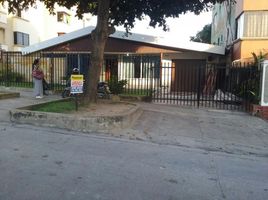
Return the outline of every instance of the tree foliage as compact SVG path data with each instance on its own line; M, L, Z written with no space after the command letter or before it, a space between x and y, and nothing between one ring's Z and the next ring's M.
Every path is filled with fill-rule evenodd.
M40 0L38 1L43 2L52 13L56 4L69 8L76 6L77 8L77 14L80 18L85 13L90 13L94 15L98 15L98 5L103 1L109 1L109 25L114 26L122 25L128 30L134 27L135 21L136 19L142 20L146 16L150 16L150 21L149 25L154 27L157 26L163 27L164 30L167 30L166 18L171 17L179 17L179 15L188 12L193 12L198 15L201 11L208 10L211 6L217 2L223 2L226 0L164 0L166 1L160 0ZM17 8L24 9L35 6L36 4L36 0L0 0L0 3L7 2L9 3L8 11L13 13L17 12Z
M190 41L205 43L206 43L210 44L211 42L211 24L208 24L204 26L202 30L197 33L196 36L192 36L190 37Z
M137 19L141 20L146 16L150 17L149 25L153 27L160 26L158 27L163 27L163 30L169 30L165 20L169 17L179 17L179 15L188 12L193 12L198 15L202 10L207 10L214 4L223 2L226 0L38 0L44 3L48 10L53 13L56 4L71 9L74 5L77 9L77 16L81 18L84 13L90 13L97 16L97 24L95 29L91 34L92 44L93 48L91 54L91 67L89 67L88 76L89 78L86 83L87 87L85 98L86 99L85 103L95 101L96 101L97 91L96 87L100 73L100 69L103 63L104 48L109 35L115 31L114 26L124 26L127 32L133 28ZM8 11L14 13L20 11L20 10L35 6L37 1L35 0L0 0L0 3L8 2Z

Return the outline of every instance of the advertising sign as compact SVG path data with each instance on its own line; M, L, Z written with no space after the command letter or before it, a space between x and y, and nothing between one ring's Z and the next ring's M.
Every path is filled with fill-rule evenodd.
M71 93L74 94L83 93L83 86L84 80L83 75L71 75Z

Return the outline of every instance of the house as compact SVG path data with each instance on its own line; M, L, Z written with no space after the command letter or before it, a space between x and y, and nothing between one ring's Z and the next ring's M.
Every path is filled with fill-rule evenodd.
M101 67L100 81L111 81L114 77L118 80L126 80L127 84L122 93L129 95L141 95L155 102L177 104L191 106L201 106L233 110L246 109L247 104L243 104L244 98L247 103L247 99L237 95L244 90L243 83L250 78L251 73L248 73L251 68L238 68L226 65L225 60L225 47L217 45L213 45L193 42L176 42L176 37L170 41L164 38L141 34L133 33L127 37L123 31L117 31L109 36L105 48L104 62ZM91 65L90 59L92 48L90 36L91 32L95 27L85 27L85 28L56 37L49 40L31 45L22 49L23 53L3 52L0 68L1 72L1 66L8 68L16 76L8 80L15 80L13 84L17 84L19 79L24 81L24 85L31 86L31 65L33 60L37 57L41 58L41 65L45 73L45 77L50 84L52 90L62 90L65 86L66 77L69 77L73 68L79 68L80 72L86 76L88 75L87 71ZM1 83L1 73L0 75L0 85ZM91 77L85 77L86 80ZM6 74L3 78L5 81Z
M224 57L225 51L224 47L194 42L178 43L175 40L169 41L165 38L158 37L141 34L133 33L126 37L125 32L117 31L109 37L105 49L105 61L102 67L102 71L100 79L106 81L110 79L114 76L121 80L123 79L128 81L128 87L145 89L156 84L160 87L165 87L172 91L185 90L186 86L182 88L178 88L185 84L180 84L187 81L181 72L185 71L189 74L196 74L195 69L208 63L219 63ZM40 43L23 48L24 54L31 54L41 52L45 56L50 59L50 63L55 67L62 66L61 75L57 74L57 77L64 77L69 75L73 67L78 67L82 73L87 74L86 71L90 63L90 53L92 49L90 34L94 27L87 27ZM197 81L192 81L188 88L197 87ZM197 80L196 77L192 79Z
M84 27L90 18L90 15L85 15L84 19L80 20L75 16L76 12L76 8L75 7L69 10L63 7L55 5L55 15L51 15L48 10L42 2L36 1L36 6L30 8L25 11L18 9L17 13L13 14L8 14L8 3L6 2L0 5L0 49L7 51L20 51L22 47L28 46L36 43L41 42L65 33L71 32L80 28Z
M236 0L236 4L232 4L230 0L220 4L216 4L213 9L213 16L212 29L211 40L213 44L225 47L229 50L230 56L230 61L250 61L252 58L252 54L253 52L257 55L268 53L268 0L260 0L256 1L248 0Z

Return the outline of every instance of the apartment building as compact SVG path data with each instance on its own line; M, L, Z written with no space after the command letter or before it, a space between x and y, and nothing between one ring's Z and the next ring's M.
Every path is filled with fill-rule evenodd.
M255 1L251 0L236 0L236 4L231 3L231 1L227 1L221 4L216 4L213 10L212 33L211 39L212 43L217 45L224 46L230 52L232 61L238 60L243 61L252 59L252 52L258 55L268 53L268 0L259 0Z
M85 15L83 19L79 19L75 17L76 11L75 7L69 10L63 7L57 6L55 8L55 14L51 15L43 3L37 1L35 7L30 8L26 11L19 11L14 14L8 14L8 8L7 3L4 5L0 5L0 49L8 51L20 51L23 47L27 46L47 40L55 37L84 27L88 25L90 19L90 15Z

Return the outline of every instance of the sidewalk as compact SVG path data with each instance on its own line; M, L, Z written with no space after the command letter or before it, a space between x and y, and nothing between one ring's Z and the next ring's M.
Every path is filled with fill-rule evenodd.
M133 127L126 130L122 130L119 134L120 137L126 137L137 140L148 141L159 144L188 147L192 149L192 147L209 151L222 152L230 154L255 155L263 157L268 157L268 125L267 121L257 117L252 116L247 113L221 110L216 110L189 108L185 108L177 106L152 104L148 103L142 103L140 104L144 111L141 117L136 122Z
M45 96L41 99L36 99L33 95L32 89L10 88L0 87L0 91L13 92L18 92L20 93L20 97L16 98L12 98L4 99L0 100L0 122L8 122L10 121L9 110L17 108L31 105L36 104L47 102L53 100L61 99L61 98L60 94L52 94Z

